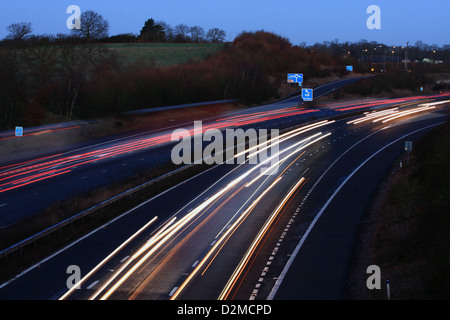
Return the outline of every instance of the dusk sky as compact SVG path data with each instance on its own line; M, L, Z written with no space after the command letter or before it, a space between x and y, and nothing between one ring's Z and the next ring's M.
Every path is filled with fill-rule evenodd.
M404 45L408 41L412 44L419 40L429 45L436 44L440 46L450 43L450 1L446 0L279 0L130 0L123 1L101 0L0 0L0 40L7 35L7 26L19 22L32 22L33 34L47 34L70 33L65 24L69 16L66 12L68 5L78 5L82 10L93 10L101 14L110 24L110 35L125 33L138 34L147 19L152 18L157 21L162 20L173 26L182 23L191 26L197 25L206 29L217 27L226 31L227 40L231 41L242 31L252 31L263 30L273 32L289 39L295 45L305 41L308 45L318 42L334 40L356 42L362 39L380 42L390 45ZM378 5L381 10L381 29L369 30L365 24L370 15L366 11L370 5Z

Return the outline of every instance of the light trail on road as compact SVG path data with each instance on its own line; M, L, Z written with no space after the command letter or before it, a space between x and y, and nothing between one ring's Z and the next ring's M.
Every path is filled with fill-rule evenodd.
M244 269L249 262L256 249L268 231L275 219L291 197L297 190L305 180L303 176L291 189L288 193L282 200L275 210L274 210L261 229L248 249L238 266L234 271L231 277L222 291L217 300L226 300L228 297L232 289L236 284L239 277L241 276Z
M371 121L374 123L380 122L384 123L403 117L413 114L426 111L432 110L436 108L436 106L449 103L450 99L445 101L425 103L419 104L417 102L404 104L398 107L367 113L366 112L365 116L357 119L348 121L347 124L358 124ZM418 106L411 107L412 104L416 104ZM400 107L403 107L403 109L399 110ZM409 109L404 107L409 106ZM427 102L432 100L426 100Z
M369 134L362 141L383 130L364 125L352 128L344 124L357 124L392 117L413 115L432 110L450 101L433 102L426 100L402 100L395 108L391 102L380 106L379 111L367 110L363 117L349 116L339 121L326 132L325 128L336 121L323 120L288 131L276 139L270 140L243 151L248 163L233 166L233 170L220 170L220 176L206 176L205 181L194 180L201 185L185 185L196 190L195 196L184 199L165 212L157 204L154 210L164 216L163 224L147 236L139 237L119 262L117 253L125 248L126 242L119 245L106 259L101 261L82 281L92 280L91 285L77 292L71 299L85 298L96 299L136 299L140 298L177 299L201 296L225 299L245 296L255 288L248 285L257 275L258 270L263 264L274 241L280 241L277 235L286 221L289 209L296 205L295 195L305 185L314 184L305 196L302 203L327 171L328 166L322 174L322 167L336 155L334 149L320 158L312 157L321 150L327 150L329 145L346 146L344 139L350 133ZM0 183L6 182L7 172L15 171L16 184L31 182L21 174L24 169L36 170L29 174L37 179L46 179L44 167L54 175L61 169L71 168L78 160L78 165L92 161L89 157L106 158L121 154L122 150L140 150L145 139L138 139L106 147L66 157L67 164L52 157L42 159L43 164L30 161L0 169ZM249 161L270 143L280 144L280 149L263 163L252 166ZM253 122L262 118L240 116L230 117L228 125L233 122L238 126L245 121ZM269 113L260 113L264 117L273 117L280 114L273 110ZM305 149L324 139L324 143L311 150ZM264 279L264 284L272 282L273 270L271 275ZM202 131L217 128L208 124L202 127ZM205 291L198 291L205 283L209 286ZM383 126L397 131L397 126ZM257 296L263 298L265 287ZM305 110L293 109L288 112L302 112ZM284 171L280 173L275 169L282 166ZM139 223L130 233L142 227ZM145 214L154 215L147 208ZM422 117L432 121L435 117ZM373 100L365 105L372 107ZM306 171L311 176L305 180ZM305 172L302 162L308 167ZM345 154L351 149L343 149ZM332 133L335 138L328 139ZM355 119L347 122L348 117ZM94 273L99 278L93 279ZM295 155L296 160L289 159ZM230 254L234 254L230 262Z
M180 218L175 217L166 224L164 228L154 235L125 262L90 298L91 300L96 299L106 300L112 296L116 291L122 285L142 266L152 257L158 254L163 249L165 245L177 238L186 227L189 224L202 214L214 203L220 198L226 195L228 192L242 183L242 187L250 187L246 183L246 179L251 177L250 175L263 166L265 166L276 158L282 159L268 168L271 169L279 165L288 158L315 143L331 135L331 133L323 134L322 132L318 132L307 137L299 141L292 142L288 146L272 155L268 158L256 165L251 165L242 173L238 177L227 183L225 187L216 192ZM217 241L217 243L211 249L216 249L230 234L233 230L257 204L270 189L281 179L281 174L270 186L264 189L260 195L256 194L260 189L264 182L257 188L247 200L250 201L253 196L257 197L233 223ZM292 130L286 133L285 137L295 138L301 133L305 134L308 130L317 129L332 122L325 121L322 121L309 125L307 129L301 128ZM256 178L250 182L253 183L264 175L259 173ZM206 259L212 255L214 250L207 254ZM197 264L199 268L203 266L205 262ZM268 180L273 175L266 175ZM90 276L94 270L88 274ZM116 249L114 253L120 250ZM104 265L103 261L100 265Z
M270 186L266 188L260 196L256 199L251 204L228 229L224 235L220 238L208 252L201 262L199 262L194 270L182 284L173 294L170 298L170 300L176 300L183 290L196 275L199 271L206 263L218 248L223 245L223 242L230 236L253 209L265 195L267 193L280 181L281 177L277 178Z
M48 179L71 172L76 168L98 161L108 159L126 154L132 152L141 151L156 146L172 142L172 132L160 134L146 138L133 139L132 141L116 143L109 147L99 148L93 151L67 156L60 154L10 165L0 167L0 193L6 192L36 182ZM240 127L281 118L318 112L318 110L291 107L291 108L255 113L257 114L234 116L222 119L213 123L203 125L201 134L210 129L217 129L219 130L234 127ZM191 136L196 135L195 129L189 129L188 131Z
M89 152L79 153L69 156L62 154L58 154L53 156L45 157L0 167L0 193L2 193L22 187L40 181L46 180L72 172L75 168L93 163L98 161L110 159L114 157L121 156L127 153L140 151L163 144L172 142L171 138L171 133L162 133L145 138L134 138L127 142L118 142L109 147L99 148ZM234 127L240 127L288 117L312 114L320 111L317 109L310 109L294 107L285 108L248 114L226 117L216 120L215 122L203 125L202 130L202 135L206 130L213 129L222 129ZM438 95L410 97L393 99L386 99L366 102L358 101L357 106L353 103L345 104L329 108L338 112L343 112L351 110L373 108L371 107L399 103L407 103L416 100L421 100L446 97L450 96L450 92ZM190 135L194 135L194 129L188 129Z
M154 223L155 223L158 218L159 217L155 217L152 219L140 229L124 242L118 247L109 255L103 260L84 277L63 295L57 300L64 300L72 294L77 288L78 287L82 285L98 270L109 261L124 247L132 241L150 226Z

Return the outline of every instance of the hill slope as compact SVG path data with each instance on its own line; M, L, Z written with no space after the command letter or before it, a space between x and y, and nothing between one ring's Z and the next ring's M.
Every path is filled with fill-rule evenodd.
M163 67L181 64L191 61L200 61L209 55L221 50L226 45L223 43L122 43L118 44L107 44L106 47L118 55L119 59L124 63L143 63L148 66L152 65L156 67Z

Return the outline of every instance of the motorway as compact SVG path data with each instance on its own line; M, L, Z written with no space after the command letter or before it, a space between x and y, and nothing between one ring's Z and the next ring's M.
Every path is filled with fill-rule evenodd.
M65 147L58 152L46 153L0 165L0 227L6 227L42 211L56 202L78 195L82 195L94 190L123 180L138 175L149 168L164 164L170 161L170 151L173 145L171 141L171 135L175 128L185 128L192 131L192 122L169 126L158 130L152 129L111 139L112 138ZM204 129L213 128L219 129L264 126L277 119L275 126L287 126L306 121L314 115L322 114L321 110L314 110L298 107L299 96L294 96L283 101L264 106L246 109L206 119L197 119L208 123ZM334 82L316 88L315 95L320 96L333 91L338 88L353 82L360 78L354 78Z
M414 141L434 127L447 121L446 106L448 95L437 95L333 104L313 110L294 107L294 98L257 110L250 114L237 114L215 121L215 126L203 128L230 127L291 127L281 133L279 144L275 144L266 163L221 163L145 202L0 286L0 299L113 299L187 300L340 299L345 289L346 275L360 220L380 180L402 152L406 140ZM84 158L57 157L48 169L67 171L83 162L99 161L106 151L102 148L97 152L89 151ZM70 290L70 266L77 266L81 273L80 288L74 287ZM137 139L123 149L126 154L141 146L143 139ZM301 117L313 112L322 114L322 118L302 123ZM332 121L331 116L356 111L352 117ZM159 132L157 138L145 136L149 141L166 143ZM110 151L113 155L122 152L122 146ZM3 188L13 188L5 178ZM16 169L28 168L28 163ZM253 154L258 148L245 152Z

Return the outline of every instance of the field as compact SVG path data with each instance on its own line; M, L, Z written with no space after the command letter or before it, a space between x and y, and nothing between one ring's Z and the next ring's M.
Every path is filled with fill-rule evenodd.
M107 47L118 55L122 62L126 63L153 64L158 67L172 66L173 65L182 64L189 61L197 61L201 60L207 56L220 50L226 45L223 43L141 43L121 43L119 44L106 44Z

